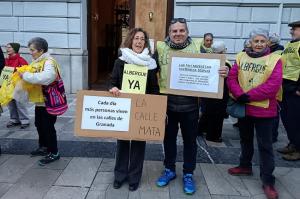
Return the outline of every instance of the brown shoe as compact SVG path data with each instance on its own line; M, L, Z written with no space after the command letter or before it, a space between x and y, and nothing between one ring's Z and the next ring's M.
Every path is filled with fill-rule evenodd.
M295 152L283 155L282 157L284 160L291 161L296 161L300 160L300 152L299 151L295 151Z
M277 149L277 152L284 154L287 154L292 153L296 151L295 146L289 143L286 147L281 148Z

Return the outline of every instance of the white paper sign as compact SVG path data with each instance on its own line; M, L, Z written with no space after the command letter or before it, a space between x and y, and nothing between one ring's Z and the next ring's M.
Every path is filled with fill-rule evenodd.
M218 93L219 77L218 70L220 66L220 59L190 58L172 57L172 68L170 76L170 88L173 89L192 91L198 91L205 92Z
M131 105L131 98L117 98L111 97L89 96L84 96L83 101L82 114L82 118L81 129L98 130L121 131L129 131L129 125Z

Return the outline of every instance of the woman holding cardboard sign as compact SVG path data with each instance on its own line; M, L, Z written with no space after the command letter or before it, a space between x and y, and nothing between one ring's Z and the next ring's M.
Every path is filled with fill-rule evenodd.
M228 169L229 174L234 175L252 175L252 165L251 163L254 152L253 142L254 136L254 129L255 127L259 153L260 171L260 175L263 185L263 190L268 198L277 198L278 194L274 187L275 179L273 175L274 165L274 159L272 143L272 130L277 112L277 102L276 97L282 82L282 62L279 55L271 54L267 45L269 38L268 31L261 29L250 32L250 41L251 47L242 52L237 55L236 62L230 71L227 82L229 90L238 103L246 104L246 113L245 117L239 119L239 128L241 141L241 149L240 162L239 166Z
M111 84L109 92L113 94L116 97L122 93L120 92L146 94L159 94L159 88L156 74L157 72L157 67L156 62L150 55L149 35L141 28L133 28L128 34L120 50L122 54L115 62L112 73ZM130 191L134 191L138 188L142 173L146 141L133 141L118 140L117 143L116 162L114 172L115 176L113 185L115 189L120 188L125 181L128 180Z

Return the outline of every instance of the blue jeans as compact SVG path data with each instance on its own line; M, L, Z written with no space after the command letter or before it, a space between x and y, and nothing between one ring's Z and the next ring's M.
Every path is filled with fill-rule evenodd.
M241 149L240 162L240 167L252 167L252 163L251 163L254 152L253 139L254 141L254 129L255 127L259 154L260 174L261 179L264 185L274 185L275 181L275 178L272 173L273 173L275 167L274 162L274 158L272 142L272 138L274 122L275 118L262 118L250 117L248 116L239 120L239 125Z
M190 173L192 174L196 167L196 163L197 147L196 139L198 131L198 125L199 111L195 110L190 112L174 112L167 109L167 119L166 130L164 140L164 144L165 158L164 163L165 167L175 172L175 165L177 153L177 138L179 127L179 123L181 130L184 146L184 150L183 157L184 155L183 173Z

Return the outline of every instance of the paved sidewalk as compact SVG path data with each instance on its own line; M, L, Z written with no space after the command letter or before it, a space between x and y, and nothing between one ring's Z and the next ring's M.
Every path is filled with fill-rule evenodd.
M126 182L119 191L112 188L113 174L114 159L98 158L64 157L60 160L44 167L39 166L37 163L38 157L32 158L26 155L2 155L0 158L0 195L1 199L63 199L168 199L181 199L185 198L206 199L245 199L249 198L258 199L264 199L265 197L262 191L259 176L258 168L254 167L254 176L248 177L238 177L227 175L227 169L233 165L198 163L194 177L197 184L197 191L194 195L190 196L185 195L182 190L182 184L181 163L177 164L177 171L178 177L165 188L160 188L156 187L155 182L162 169L162 163L158 161L145 161L142 179L139 190L133 192L129 192ZM291 168L277 167L275 171L276 181L276 185L281 199L300 199L300 168Z
M182 189L182 157L183 149L181 135L178 136L178 159L177 170L178 178L166 188L159 188L155 186L155 181L163 169L162 160L164 156L162 142L147 142L146 153L146 158L142 180L140 187L137 192L129 192L127 183L119 190L112 189L114 159L115 153L115 139L81 138L74 136L74 124L76 99L74 95L69 95L68 99L70 108L63 116L59 117L56 126L58 138L58 144L62 159L45 167L41 167L37 164L38 158L32 158L28 156L29 152L37 147L37 134L34 124L34 104L28 104L30 114L31 126L23 131L18 127L7 129L6 124L10 115L6 107L0 119L0 144L4 154L0 156L0 198L19 199L39 199L43 198L50 199L101 199L105 198L117 199L121 198L136 199L142 198L147 199L181 199L185 198L239 199L249 198L258 199L265 199L259 178L257 148L253 159L254 169L254 176L248 177L235 177L227 174L227 169L238 164L240 148L238 131L231 125L236 121L231 118L225 120L223 131L223 143L218 144L210 142L205 143L203 139L198 138L197 168L195 174L198 191L192 196L184 195ZM275 168L276 186L279 191L281 199L300 199L300 161L294 162L283 161L279 153L275 152ZM287 142L286 133L280 124L278 141L274 145L274 149L284 146Z

